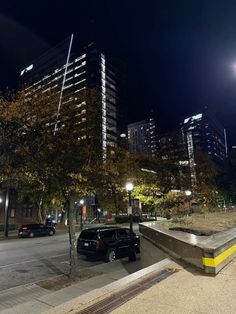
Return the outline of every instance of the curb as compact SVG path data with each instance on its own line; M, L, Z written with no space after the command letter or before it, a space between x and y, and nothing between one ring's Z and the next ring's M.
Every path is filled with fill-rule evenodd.
M161 261L150 266L140 270L132 274L120 279L101 288L98 288L91 291L73 299L52 309L42 312L45 314L61 314L72 313L70 314L76 313L80 310L93 304L104 299L115 292L117 292L134 283L142 280L149 275L153 273L158 273L164 269L171 268L171 266L175 267L173 262L169 259L165 259Z

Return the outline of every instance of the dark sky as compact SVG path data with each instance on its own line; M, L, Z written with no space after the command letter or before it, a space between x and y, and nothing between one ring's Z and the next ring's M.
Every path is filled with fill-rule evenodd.
M160 130L165 131L173 129L187 116L200 112L203 107L207 105L217 116L228 132L229 139L232 144L236 144L236 65L236 37L236 1L202 0L148 0L144 1L136 0L56 0L25 1L13 0L0 0L0 89L4 90L7 84L11 87L16 86L17 75L24 66L51 47L60 42L73 32L77 35L81 44L94 38L107 50L124 61L127 66L128 114L129 123L146 118L152 108L154 108Z

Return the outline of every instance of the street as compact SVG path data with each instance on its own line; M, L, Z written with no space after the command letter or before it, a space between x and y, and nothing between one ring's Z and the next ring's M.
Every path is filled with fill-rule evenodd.
M54 236L50 236L30 238L2 240L0 242L0 274L1 278L0 289L0 312L9 313L21 313L25 311L32 313L40 313L44 310L60 304L85 293L115 281L150 265L145 263L145 259L141 258L141 254L138 253L136 262L129 262L127 257L121 259L107 264L100 260L91 261L82 256L78 256L78 268L81 270L89 268L88 272L99 272L95 276L67 287L54 291L37 284L39 281L59 276L68 272L69 267L68 262L69 258L69 244L68 233L59 233ZM164 253L160 253L157 260L161 260L165 258ZM134 230L138 233L138 224L134 224ZM149 255L149 252L144 252L145 254Z
M0 291L8 289L17 286L36 282L54 276L60 275L68 270L69 250L69 244L68 233L63 234L57 234L51 237L46 236L31 238L15 239L0 241L0 275L1 279L0 286ZM97 265L103 263L101 260L91 261L82 256L78 256L78 264L80 269ZM138 229L138 225L134 225L135 233ZM77 238L79 234L77 233Z
M69 246L68 234L61 234L50 237L39 237L31 239L26 238L24 239L18 239L2 241L0 243L0 274L1 280L0 287L0 291L24 284L31 283L53 276L62 274L62 271L65 271L68 264ZM101 263L103 261L88 261L83 257L78 257L81 269Z

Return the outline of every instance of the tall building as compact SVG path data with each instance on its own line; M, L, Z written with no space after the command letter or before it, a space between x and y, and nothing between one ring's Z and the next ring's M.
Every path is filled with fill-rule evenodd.
M190 174L189 167L189 161L187 148L184 136L183 136L179 130L175 132L171 132L158 135L157 156L160 158L174 164L178 167L179 175L179 184L175 187L185 189L189 184L189 178Z
M151 153L154 157L157 153L157 128L156 123L154 118L150 118L149 121L149 144Z
M83 91L90 89L94 89L100 94L100 109L101 119L97 119L96 123L99 124L99 131L97 135L100 136L101 148L103 159L106 159L108 149L116 145L118 134L118 121L117 123L119 101L121 102L119 83L121 74L115 62L111 57L107 55L93 43L90 44L77 53L69 49L69 43L67 42L51 50L21 71L20 76L21 84L25 84L26 97L32 97L35 95L52 91L57 91L60 95L60 102L58 109L59 112L60 106L64 106L70 102L78 102ZM78 112L77 116L78 120L76 124L82 129L89 117L89 103L85 98L81 103L77 103ZM85 132L82 138L89 137L88 128L84 128Z
M157 137L156 138L157 134L156 126L154 118L150 118L148 121L144 120L135 123L129 124L128 125L128 133L129 147L129 151L132 153L143 153L148 154L155 155L157 151L157 141L156 143Z
M158 146L157 155L163 159L170 161L179 166L179 174L189 178L193 187L196 183L197 179L197 174L196 165L198 152L206 154L211 158L218 170L222 171L225 170L226 162L228 153L227 148L226 132L222 125L207 111L202 112L204 113L200 113L187 118L180 125L180 130L170 133L162 134L158 136Z
M163 134L158 135L158 147L157 145L158 155L164 160L168 160L176 164L183 165L189 164L188 163L188 154L185 139L181 132L177 131L178 132L171 132Z
M181 124L181 131L184 137L186 142L189 160L192 182L196 181L195 164L195 153L197 150L202 152L210 156L212 160L219 170L223 170L224 169L227 157L227 147L226 132L222 125L207 111L203 112L187 118Z

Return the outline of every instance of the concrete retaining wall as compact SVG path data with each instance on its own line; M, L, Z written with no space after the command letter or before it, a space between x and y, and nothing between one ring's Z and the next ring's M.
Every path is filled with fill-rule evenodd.
M141 259L142 267L147 267L162 260L166 258L169 258L169 255L164 252L160 249L153 243L149 240L144 237L141 237L140 243Z
M162 249L172 256L180 258L185 261L200 268L205 270L206 273L211 273L216 274L236 256L236 228L235 228L209 236L199 236L179 231L175 231L165 228L157 222L139 224L139 228L144 238Z

